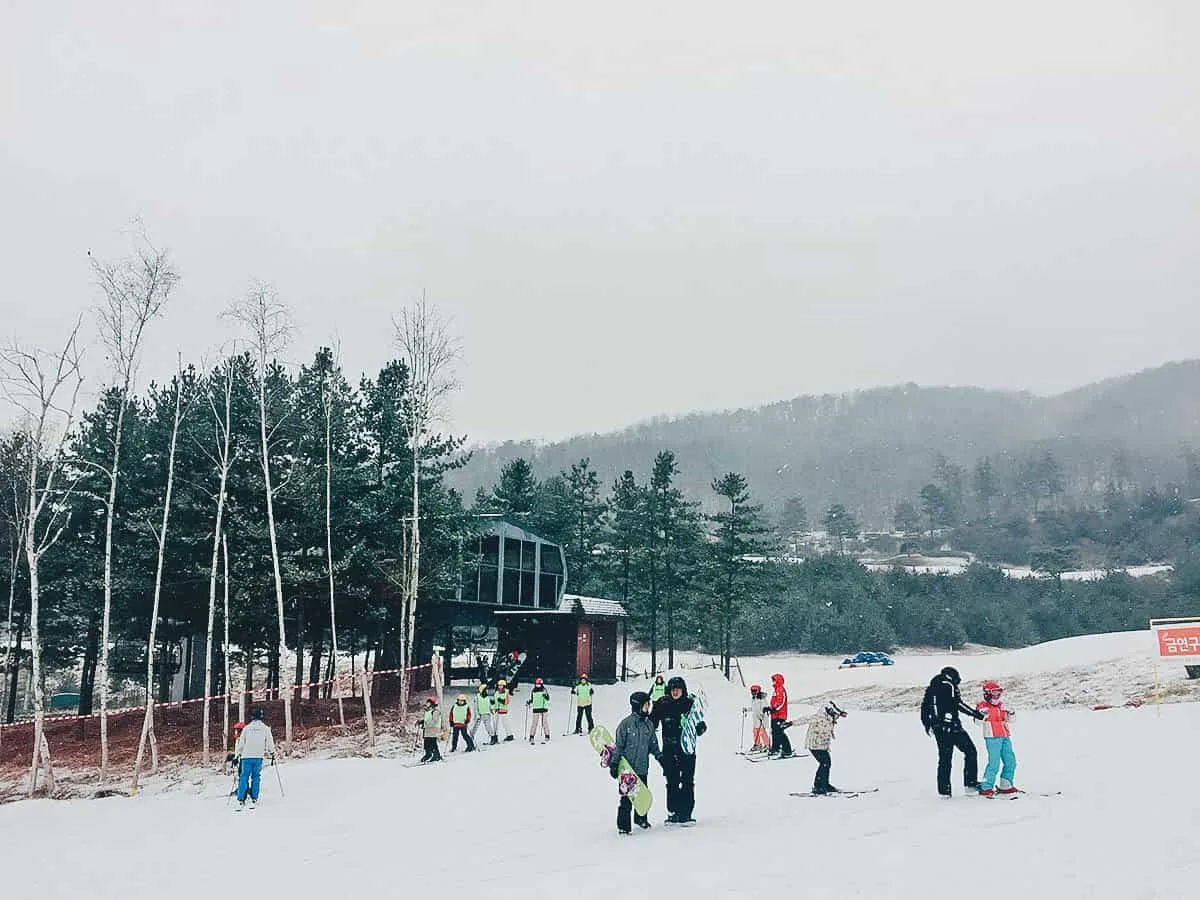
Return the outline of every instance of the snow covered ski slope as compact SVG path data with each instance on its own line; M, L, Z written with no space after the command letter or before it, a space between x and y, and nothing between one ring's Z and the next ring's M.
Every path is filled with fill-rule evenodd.
M263 799L254 815L234 815L225 802L229 779L215 776L172 792L99 800L18 802L0 807L0 873L7 895L52 900L162 900L236 896L318 898L347 896L541 898L580 900L693 897L912 898L1083 898L1194 898L1200 879L1200 813L1193 786L1200 730L1200 703L1176 703L1156 709L1035 709L1019 687L1006 690L1005 702L1019 713L1013 724L1019 787L1062 795L993 800L959 794L947 801L935 796L935 744L922 732L915 708L873 713L849 704L833 745L832 783L844 789L880 789L843 802L790 797L812 789L813 761L749 765L737 753L743 693L713 674L688 672L688 681L708 691L710 731L700 739L695 828L665 829L661 773L651 766L654 829L622 839L615 831L616 791L585 737L555 735L545 746L518 741L420 768L404 768L404 760L345 759L285 763L281 769L287 796L281 800L274 778L264 778ZM627 708L632 684L597 688L597 721L614 728ZM788 677L796 719L814 711L794 699L824 690L796 671ZM966 657L956 660L966 682L995 675ZM910 670L923 683L943 660L930 658ZM565 690L554 689L552 707L561 718L570 700Z

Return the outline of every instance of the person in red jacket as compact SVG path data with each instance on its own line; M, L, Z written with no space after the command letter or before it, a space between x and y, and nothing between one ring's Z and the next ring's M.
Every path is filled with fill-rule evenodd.
M785 732L785 725L788 719L788 698L783 675L777 673L772 676L773 692L770 703L771 717L772 741L770 756L782 759L792 757L794 753L789 740Z

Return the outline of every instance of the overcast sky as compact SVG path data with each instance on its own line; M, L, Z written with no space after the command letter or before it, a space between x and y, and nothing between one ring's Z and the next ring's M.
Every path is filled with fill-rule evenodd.
M177 353L197 360L229 335L216 315L254 279L270 280L296 312L296 361L338 335L348 371L376 370L389 354L391 314L422 291L454 318L466 355L452 424L478 441L606 430L656 414L755 404L807 393L909 381L1019 387L1046 392L1200 353L1200 59L1196 0L1074 0L991 3L968 0L552 2L14 2L0 10L0 329L6 339L53 343L73 316L96 301L85 254L122 252L121 230L137 215L174 256L183 279L166 318L152 330L143 375L170 373Z

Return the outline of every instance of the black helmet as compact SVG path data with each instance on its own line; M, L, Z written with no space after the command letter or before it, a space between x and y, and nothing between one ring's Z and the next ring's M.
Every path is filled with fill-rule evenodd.
M840 708L834 701L829 701L826 705L824 709L825 714L835 721L848 715L845 711Z
M956 686L960 685L961 678L957 669L953 667L947 666L941 670L941 674L946 677Z
M666 689L668 693L678 687L682 691L684 696L687 696L687 686L685 680L680 676L673 676L667 683Z
M643 691L635 691L630 695L629 700L631 708L634 712L639 712L645 704L650 701L650 695Z
M252 720L263 721L265 718L265 711L261 708L259 708L254 710L251 716Z

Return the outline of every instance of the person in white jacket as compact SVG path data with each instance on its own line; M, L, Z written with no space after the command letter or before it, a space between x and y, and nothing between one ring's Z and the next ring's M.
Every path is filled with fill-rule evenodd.
M238 791L239 809L244 809L248 792L252 806L257 805L264 759L269 757L273 763L277 754L271 730L265 723L265 712L261 709L256 709L253 714L251 722L243 729L237 743L235 752L241 763Z
M811 720L806 736L806 747L819 766L814 779L813 794L822 794L837 793L838 789L830 784L829 777L831 766L830 743L835 737L834 731L837 721L848 715L831 700L821 713Z

